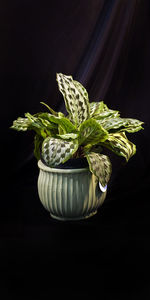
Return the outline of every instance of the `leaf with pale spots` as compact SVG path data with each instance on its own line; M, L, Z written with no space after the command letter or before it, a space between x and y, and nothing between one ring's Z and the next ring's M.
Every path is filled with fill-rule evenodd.
M142 129L143 129L142 126L143 122L139 121L139 120L127 118L122 118L119 117L115 118L110 118L102 120L97 120L97 122L103 126L107 131L111 132L120 131L118 132L124 131L131 132L133 133L138 131Z
M107 140L103 143L103 145L119 156L124 156L127 162L136 152L136 147L132 142L128 140L124 132L121 132L117 133L109 134L109 136Z
M9 128L19 131L27 131L29 128L31 124L31 122L27 119L29 118L26 118L18 117L18 119L13 121L13 125Z
M44 140L44 141L42 145L42 157L46 164L51 167L54 167L60 164L65 162L70 159L77 150L78 148L78 142L77 140L71 141L65 141L65 140L48 137Z
M120 115L119 111L115 110L109 109L107 105L103 103L103 106L101 103L101 110L100 108L99 113L94 114L94 118L98 120L103 120L111 118L116 118L120 116Z
M87 159L89 164L90 171L96 176L103 187L105 187L107 184L110 178L112 170L112 166L110 161L108 157L105 155L92 152L87 155L86 156Z
M90 117L98 116L103 110L104 108L104 102L102 101L98 102L91 102L90 105Z
M78 127L82 122L89 118L90 115L89 110L89 105L88 94L85 88L78 82L74 80L73 80L72 76L68 76L60 73L57 73L56 79L57 79L59 89L62 94L64 98L66 108L69 114L69 117L72 122Z

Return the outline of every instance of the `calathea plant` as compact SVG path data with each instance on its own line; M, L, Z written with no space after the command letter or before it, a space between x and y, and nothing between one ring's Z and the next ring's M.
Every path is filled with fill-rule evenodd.
M68 76L60 73L57 76L58 87L63 96L68 114L66 116L60 112L56 112L46 104L42 102L48 109L48 112L42 112L31 115L30 113L26 113L24 118L19 118L13 122L12 128L19 131L34 130L35 132L34 144L35 146L34 151L35 157L39 160L41 156L46 165L54 168L67 161L71 158L86 158L88 162L90 171L97 177L102 187L106 186L110 178L112 168L109 157L103 154L103 149L107 148L114 152L117 155L122 156L128 161L136 152L136 147L127 137L125 132L133 133L142 129L143 122L135 119L120 117L119 111L110 109L107 106L103 101L97 102L89 102L88 94L85 88L77 81L73 80L72 76Z

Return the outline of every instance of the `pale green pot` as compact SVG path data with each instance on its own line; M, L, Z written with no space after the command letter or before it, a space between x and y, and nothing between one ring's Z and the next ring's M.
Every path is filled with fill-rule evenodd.
M90 172L88 168L72 169L60 169L47 167L40 159L38 162L38 166L40 170L38 180L38 191L40 200L44 207L49 211L51 216L56 219L61 220L76 220L88 218L96 214L98 207L100 207L104 201L106 196L106 191L101 193L99 186L97 177Z

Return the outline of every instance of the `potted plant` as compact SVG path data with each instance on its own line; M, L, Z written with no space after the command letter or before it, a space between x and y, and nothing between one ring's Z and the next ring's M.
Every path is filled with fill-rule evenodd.
M52 217L61 220L68 220L83 219L91 216L96 213L98 208L103 202L106 196L108 182L111 176L112 168L110 160L108 156L103 153L104 149L107 148L112 151L117 155L122 156L128 161L136 152L136 146L126 137L126 132L133 133L142 129L143 122L135 119L120 117L119 111L110 109L107 106L103 101L97 102L89 102L87 90L70 76L59 73L56 77L59 89L63 96L67 112L66 116L61 112L56 112L46 104L42 102L47 108L49 112L41 112L33 115L26 113L24 118L20 117L14 121L11 128L19 131L34 130L35 134L34 141L34 154L38 161L38 166L40 170L38 181L38 187L39 197L43 205L50 213Z

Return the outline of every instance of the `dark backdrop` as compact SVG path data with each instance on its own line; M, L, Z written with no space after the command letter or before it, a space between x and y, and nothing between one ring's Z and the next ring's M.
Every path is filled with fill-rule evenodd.
M103 299L149 299L150 295L148 274L149 268L149 239L150 217L149 190L150 178L149 174L150 162L150 101L150 4L148 0L98 0L52 1L6 0L0 2L0 79L1 87L0 91L1 101L1 194L0 211L1 227L0 238L1 260L0 265L2 278L1 280L3 299L36 299L38 295L42 299L59 296L77 300L81 295L84 300L89 295L92 299L96 299L96 292ZM62 223L52 220L40 203L37 192L37 182L38 172L37 163L33 155L33 135L29 133L17 133L9 129L13 120L27 112L36 113L42 109L39 101L44 101L57 110L65 111L62 97L58 90L56 82L56 71L71 75L85 86L89 94L90 101L98 101L103 100L110 107L121 111L122 116L137 118L145 122L145 130L128 137L137 145L137 153L126 166L121 158L116 158L112 153L113 173L109 186L107 199L96 216L86 221Z

